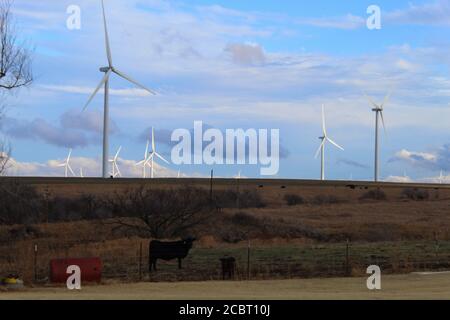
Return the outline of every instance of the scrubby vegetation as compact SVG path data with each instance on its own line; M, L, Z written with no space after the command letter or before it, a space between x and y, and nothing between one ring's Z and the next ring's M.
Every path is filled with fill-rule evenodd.
M294 194L286 194L284 197L284 199L286 202L288 206L293 206L300 205L305 203L305 200L301 196Z
M402 191L402 196L408 199L416 201L421 201L428 200L430 196L428 191L415 188L407 188Z
M383 191L379 189L375 189L367 192L360 197L360 200L372 200L383 201L387 200L387 196L384 191Z

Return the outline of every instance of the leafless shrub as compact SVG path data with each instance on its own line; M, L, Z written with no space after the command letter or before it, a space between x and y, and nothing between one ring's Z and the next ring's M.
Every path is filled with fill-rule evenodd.
M305 203L305 200L301 196L294 194L286 194L284 198L288 206L293 206L300 205Z
M9 225L16 224L30 224L39 222L43 208L43 200L33 187L15 181L9 182L0 181L0 224L5 224Z
M407 188L402 191L402 196L408 199L416 201L421 201L428 200L430 196L429 197L429 193L427 190L423 190L415 188Z
M266 206L260 195L257 191L253 190L245 190L241 191L233 190L227 190L223 191L217 191L214 195L214 200L217 205L222 208L234 208L238 206L243 209L248 208L262 208Z
M332 195L318 195L313 198L312 203L316 205L323 205L340 203L341 202L336 196Z
M385 192L379 189L375 189L367 192L360 197L360 200L375 200L382 201L387 200L387 196L386 196Z
M110 197L107 201L111 214L118 219L115 219L114 224L123 227L129 228L142 229L148 232L149 236L156 238L171 238L185 235L190 230L210 217L213 212L210 200L209 193L204 189L188 187L184 188L164 190L143 186L123 193L117 193ZM141 224L135 224L125 221L124 217L130 218L136 218Z

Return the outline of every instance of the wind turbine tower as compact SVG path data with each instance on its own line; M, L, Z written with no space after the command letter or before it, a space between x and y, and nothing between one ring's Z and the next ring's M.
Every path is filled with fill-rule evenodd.
M324 105L322 105L322 127L323 135L318 138L322 141L316 153L315 158L317 158L320 152L321 156L321 173L320 177L322 181L325 180L325 150L326 142L330 143L336 147L341 150L345 150L344 149L330 138L329 137L327 133L325 120L325 116Z
M389 100L391 93L390 93L385 96L385 99L381 105L376 103L366 94L366 96L369 101L373 106L374 107L371 111L375 112L375 143L374 176L374 181L377 182L379 181L379 122L381 118L381 121L384 129L386 132L386 129L383 112L385 106Z
M102 7L103 19L105 38L106 54L108 62L108 66L100 68L100 72L105 73L101 81L89 98L83 110L85 110L96 95L103 85L104 87L104 107L103 140L102 174L103 178L108 178L109 147L109 80L111 73L115 73L117 75L152 94L156 93L142 85L114 67L113 64L111 51L108 32L105 11L103 0L102 1Z

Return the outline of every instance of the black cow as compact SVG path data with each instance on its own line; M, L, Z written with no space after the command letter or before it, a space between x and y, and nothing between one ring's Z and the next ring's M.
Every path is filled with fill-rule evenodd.
M151 241L149 247L149 272L151 272L153 266L153 270L156 271L156 265L157 259L167 260L178 259L178 266L180 270L182 267L181 261L188 255L189 251L192 247L193 243L196 239L191 237L180 241L170 242L165 242L154 240Z

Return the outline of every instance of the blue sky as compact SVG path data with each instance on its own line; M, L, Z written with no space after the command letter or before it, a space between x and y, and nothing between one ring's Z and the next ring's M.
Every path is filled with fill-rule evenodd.
M393 90L392 97L386 108L387 135L382 135L382 175L383 179L402 180L405 174L412 179L433 181L441 170L450 172L450 137L448 121L450 114L450 41L448 37L450 25L450 0L410 1L217 1L105 0L114 65L160 93L157 97L150 96L117 78L112 79L111 112L114 129L111 139L111 154L121 145L124 170L131 175L137 174L132 161L141 159L145 148L145 136L151 126L155 127L160 150L167 155L170 150L167 133L176 128L192 128L194 120L201 120L210 126L220 128L279 128L283 150L279 178L318 178L320 162L313 157L319 143L321 105L325 103L329 135L345 147L345 152L327 148L327 176L331 179L371 179L373 168L373 114L363 92L381 102L388 91ZM74 166L83 167L87 175L99 175L99 159L101 155L102 95L95 99L86 113L81 113L82 106L101 78L97 68L106 64L100 1L65 1L47 0L36 2L16 0L13 9L22 37L35 45L34 69L36 80L31 87L7 98L8 111L2 125L2 133L12 144L15 169L11 174L62 175L61 168L55 168L56 161L64 158L69 148L74 148ZM217 175L234 176L240 169L244 176L258 177L259 168L252 166L216 166ZM373 3L381 8L382 30L370 30L366 27L367 7ZM81 30L67 30L67 6L75 4L81 8ZM181 168L172 165L161 173L172 174L180 169L187 175L207 175L210 166L185 166Z

